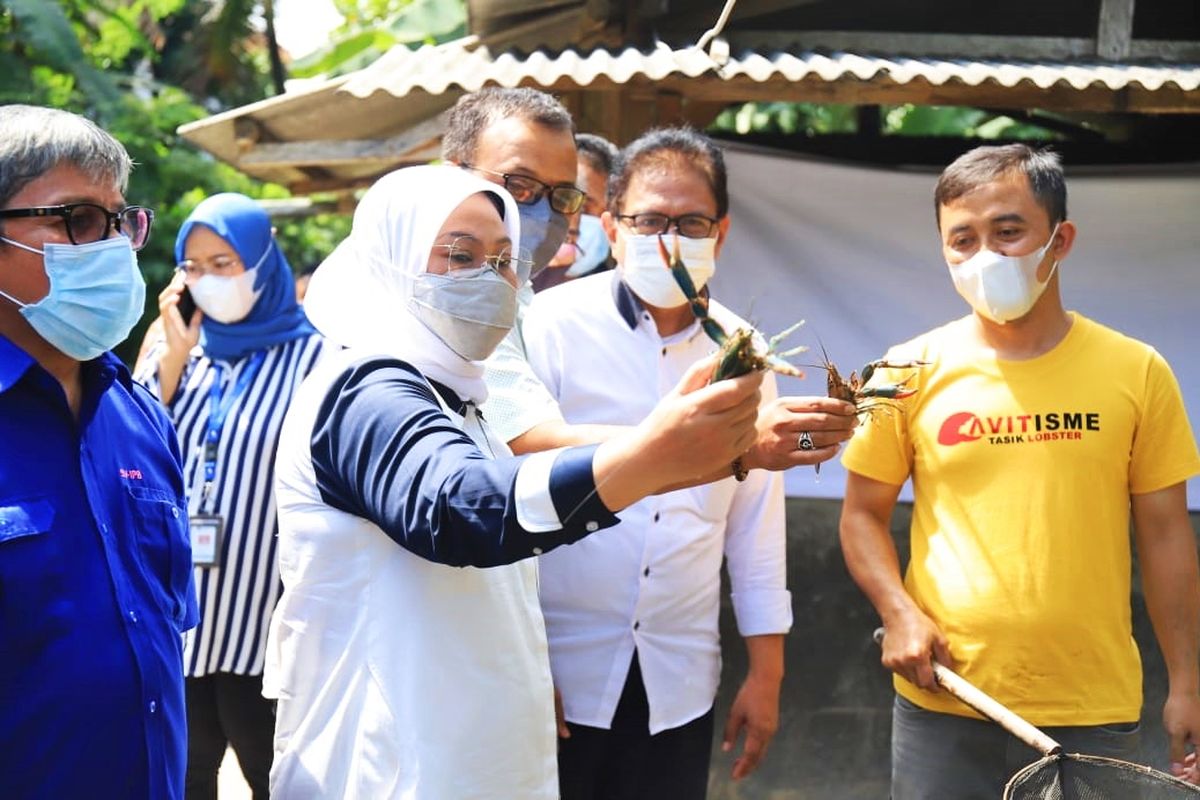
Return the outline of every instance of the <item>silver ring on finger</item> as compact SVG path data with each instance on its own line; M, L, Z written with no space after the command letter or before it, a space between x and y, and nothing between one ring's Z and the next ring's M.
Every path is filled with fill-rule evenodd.
M798 439L797 446L799 450L806 451L814 450L816 447L814 443L810 432L804 431L799 434Z

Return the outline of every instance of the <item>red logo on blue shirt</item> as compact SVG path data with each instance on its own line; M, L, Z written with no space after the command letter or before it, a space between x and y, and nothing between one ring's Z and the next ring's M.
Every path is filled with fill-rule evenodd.
M131 469L119 468L119 476L124 479L135 480L143 480L143 474L140 469Z

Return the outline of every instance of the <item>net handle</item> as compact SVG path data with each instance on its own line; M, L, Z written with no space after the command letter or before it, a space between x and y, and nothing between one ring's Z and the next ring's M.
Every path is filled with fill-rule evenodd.
M999 725L1016 737L1045 756L1051 756L1062 752L1062 746L1042 731L1009 709L949 668L932 659L932 665L935 677L939 685L957 699ZM882 646L885 629L881 627L874 632L873 639Z

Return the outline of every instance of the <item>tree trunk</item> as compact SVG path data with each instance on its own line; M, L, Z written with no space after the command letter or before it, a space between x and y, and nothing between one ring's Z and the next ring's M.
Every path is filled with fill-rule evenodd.
M273 0L263 0L263 10L266 26L266 34L272 81L277 95L284 94L285 72L281 57L275 29Z

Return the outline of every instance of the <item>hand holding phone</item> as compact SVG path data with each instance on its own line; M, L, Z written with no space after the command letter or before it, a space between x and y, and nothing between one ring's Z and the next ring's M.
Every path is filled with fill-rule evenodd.
M180 293L177 308L185 325L190 325L193 316L197 307L189 289L185 286Z

